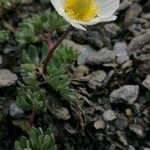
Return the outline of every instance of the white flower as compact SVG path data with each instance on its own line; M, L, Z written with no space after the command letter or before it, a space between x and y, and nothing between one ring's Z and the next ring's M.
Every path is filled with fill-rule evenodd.
M100 22L107 22L115 20L117 17L114 15L113 15L119 6L120 0L51 0L51 2L59 14L68 22L73 26L80 29L85 30L86 30L84 26L88 25L92 25L96 24Z

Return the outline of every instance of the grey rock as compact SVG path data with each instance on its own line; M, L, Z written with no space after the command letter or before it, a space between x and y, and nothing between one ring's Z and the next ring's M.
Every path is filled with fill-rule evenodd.
M13 103L9 108L10 112L10 116L15 119L18 119L23 117L24 115L24 111L15 103Z
M133 3L127 11L125 16L125 20L124 21L125 25L129 25L133 20L135 17L139 16L142 11L142 8L139 4L135 3L134 4Z
M145 45L149 43L150 43L150 31L147 32L141 35L137 36L131 40L131 41L128 46L127 50L128 50L129 55L131 55L140 49Z
M9 70L5 69L1 69L0 72L0 87L7 87L12 85L15 84L18 78L16 74L13 73Z
M129 123L127 118L126 117L122 115L118 115L118 116L115 122L115 125L118 130L123 130L127 127Z
M49 107L49 109L54 116L58 119L61 120L67 120L71 118L70 114L67 108L60 104L56 103L51 103Z
M141 111L140 110L141 106L137 103L134 103L133 106L133 110L136 115L139 115Z
M150 148L146 147L145 146L143 150L150 150Z
M125 42L119 42L115 44L114 49L115 54L116 52L117 59L116 60L118 64L121 64L126 62L130 59L129 58L127 51L127 46Z
M81 51L79 56L78 57L77 61L78 65L85 64L86 60L86 56L87 57L92 54L95 53L94 49L87 45L82 46L84 45L80 45L80 47Z
M150 75L149 73L146 77L146 78L142 83L142 85L150 91Z
M126 69L130 69L131 68L133 64L132 60L130 60L122 64L121 69L122 67L122 70Z
M113 103L120 103L133 104L136 100L138 96L139 92L139 86L137 85L133 86L135 85L127 85L120 87L120 88L113 91L110 95L110 102Z
M104 27L104 30L107 35L111 38L113 38L117 37L118 33L121 31L120 27L113 23L108 23L110 24L106 24Z
M125 146L129 145L128 144L127 139L124 132L118 131L117 132L118 138L121 143Z
M105 127L105 122L101 119L97 120L95 123L94 121L94 125L95 129L98 129L96 130L100 129L104 129Z
M17 48L8 44L7 43L6 47L5 47L3 52L5 53L3 54L7 54L12 53L18 50Z
M131 7L131 5L133 2L129 0L125 0L123 1L122 1L118 9L118 11L121 11L127 9L130 5Z
M102 82L103 82L107 75L103 70L97 70L99 71L95 71L90 74L87 76L83 77L79 79L81 81L88 82L88 83L90 87L90 88L95 89L98 87L101 87L102 86Z
M103 116L104 121L108 122L111 121L115 120L117 118L114 112L115 111L110 110L106 110L108 111L104 112L102 116Z
M129 126L130 131L131 131L136 134L139 138L144 138L145 137L144 130L140 125L136 124L133 124Z
M150 13L145 13L147 14L142 14L142 18L149 20L150 20Z
M90 75L89 85L92 89L96 89L96 87L101 87L102 85L102 83L106 77L107 76L105 72L101 70L97 70L99 71L96 71L90 74L89 77Z
M115 71L113 70L111 70L106 77L103 82L102 87L105 88L109 82L113 77L115 75Z
M1 55L0 56L0 65L2 65L3 61L3 59Z
M104 48L99 51L100 52L93 53L90 55L86 57L86 62L87 64L96 65L100 65L104 63L111 63L115 62L116 58L115 52L112 51L107 49L108 48Z
M137 150L131 145L129 145L128 150Z
M74 76L75 78L79 78L84 77L84 76L89 74L89 68L88 67L84 65L82 65L78 66L77 68L75 68L74 72Z
M103 43L101 34L100 34L96 31L91 31L87 33L89 34L87 39L90 46L91 45L94 49L98 50L103 47L104 44Z

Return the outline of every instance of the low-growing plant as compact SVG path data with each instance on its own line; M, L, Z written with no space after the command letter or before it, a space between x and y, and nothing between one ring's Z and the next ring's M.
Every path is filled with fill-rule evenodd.
M7 41L8 39L9 41L9 32L6 30L2 29L2 31L0 28L0 43L3 43Z
M45 79L51 87L52 87L58 92L59 92L62 97L66 100L70 100L74 99L74 96L71 90L70 89L70 79L67 73L68 68L69 64L75 60L77 56L77 53L70 47L65 46L61 46L55 53L53 58L51 60L47 67L47 73L45 77Z
M43 13L36 15L35 15L30 18L26 19L21 23L19 25L19 30L20 31L16 32L16 38L20 46L22 46L37 42L40 40L42 34L46 32L47 33L51 33L56 30L58 31L62 31L66 29L68 25L56 12L52 12L51 10L48 10Z
M57 148L56 144L55 143L55 139L52 133L50 128L47 129L46 132L43 132L42 128L36 129L38 128L33 127L32 129L31 127L31 130L27 132L28 136L29 137L22 136L19 140L15 142L15 147L14 145L15 150L56 150Z
M41 82L45 82L49 85L65 99L63 100L73 100L74 96L73 92L70 89L70 78L67 73L69 65L72 62L76 59L77 55L76 51L73 48L62 45L55 53L54 56L49 64L48 63L47 69L47 73L48 74L44 75L41 69L42 67L42 62L46 56L48 52L48 48L45 42L43 45L40 52L40 49L38 54L38 49L34 46L30 46L28 50L26 51L24 50L22 54L21 74L23 81L23 83L19 83L20 86L17 91L17 102L19 106L26 110L34 110L35 112L40 111L40 112L45 110L46 109L45 104L46 91L39 86Z
M44 101L45 101L46 94L45 90L39 87L39 83L38 82L36 72L36 68L39 63L39 58L35 47L34 46L30 46L28 50L29 54L25 51L23 51L22 58L21 70L20 70L23 81L23 83L19 83L20 87L18 88L17 89L17 102L19 106L26 110L32 110L36 112L40 111L45 111L45 105Z

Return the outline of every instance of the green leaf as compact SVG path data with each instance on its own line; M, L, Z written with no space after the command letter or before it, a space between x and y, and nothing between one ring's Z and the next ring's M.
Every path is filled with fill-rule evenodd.
M46 57L47 55L49 50L48 46L46 42L43 42L42 45L42 62Z
M32 63L36 65L39 64L39 58L36 47L32 45L31 45L28 50L28 54L30 59L31 59Z

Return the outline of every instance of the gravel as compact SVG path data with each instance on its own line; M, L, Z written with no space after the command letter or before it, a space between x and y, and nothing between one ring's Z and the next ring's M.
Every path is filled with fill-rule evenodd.
M115 62L116 58L116 56L115 52L112 51L106 48L104 48L99 51L100 52L93 53L90 55L86 56L86 63L92 65L100 65L106 63L110 63Z
M117 59L116 60L118 64L121 64L126 62L129 61L129 57L127 51L127 44L124 42L117 42L116 44L115 42L114 51L116 53Z
M150 91L150 75L149 73L146 77L146 78L142 83L142 85Z
M113 103L118 103L133 104L135 102L138 96L139 92L139 86L137 85L127 85L120 87L120 88L113 91L110 95L110 102Z
M145 137L144 130L140 125L136 124L133 124L129 126L130 131L131 131L136 134L139 138L144 138Z
M12 103L14 104L11 104L9 108L10 112L10 116L15 119L19 119L23 117L24 116L24 112L16 103Z
M7 87L15 84L18 79L17 75L11 72L10 70L6 69L0 69L0 87L2 88L3 87Z
M110 110L106 110L108 111L104 112L102 116L103 116L104 121L108 122L111 121L115 120L117 118L114 111Z

